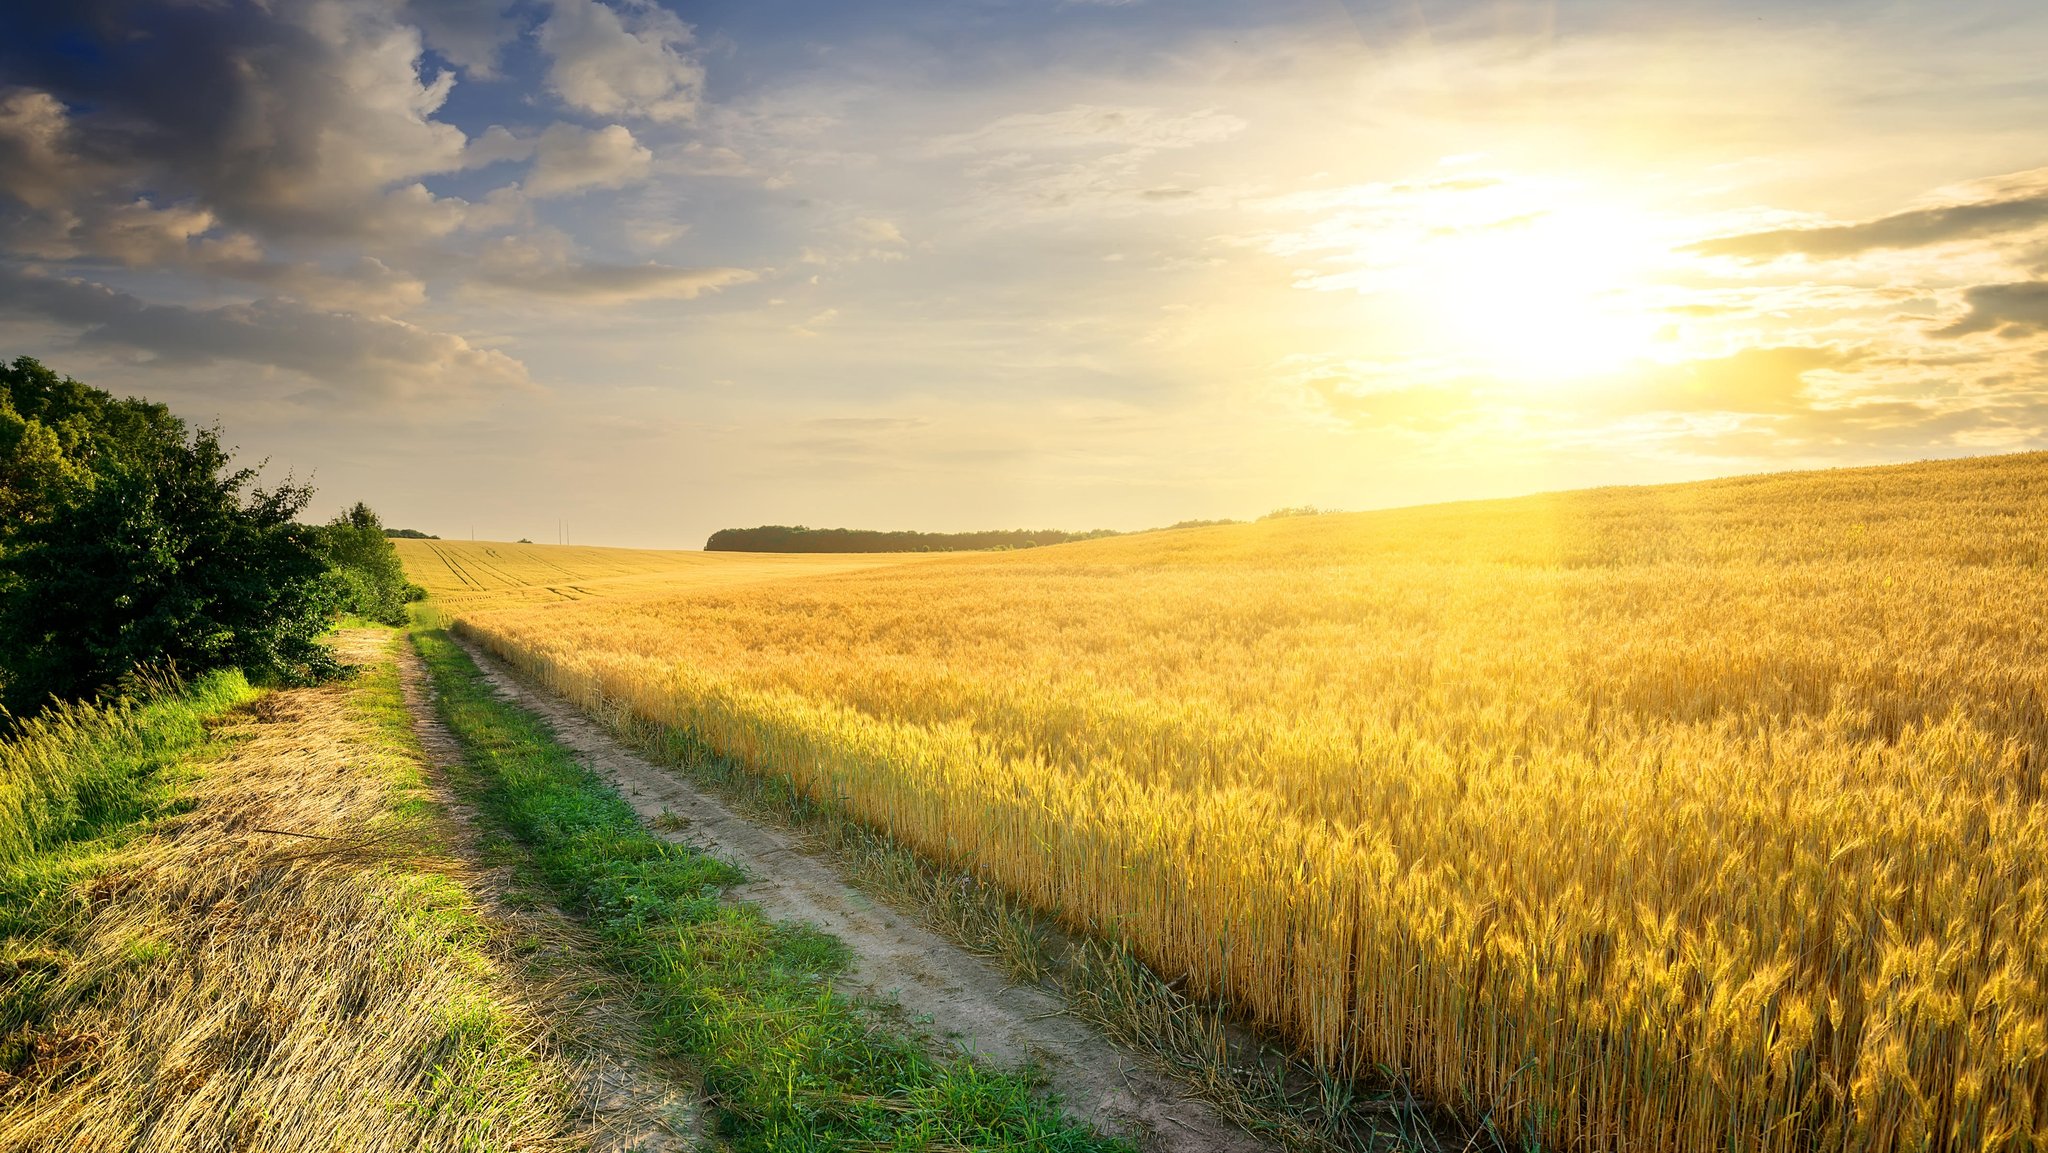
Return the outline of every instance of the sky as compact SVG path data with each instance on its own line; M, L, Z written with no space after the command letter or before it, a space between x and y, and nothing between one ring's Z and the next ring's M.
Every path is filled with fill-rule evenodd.
M157 400L319 491L315 516L364 499L390 522L453 537L694 548L715 528L772 523L881 528L1132 528L1300 505L1345 508L2048 448L2048 6L2032 1L1405 0L706 0L69 2L0 13L0 356L30 355L91 385Z

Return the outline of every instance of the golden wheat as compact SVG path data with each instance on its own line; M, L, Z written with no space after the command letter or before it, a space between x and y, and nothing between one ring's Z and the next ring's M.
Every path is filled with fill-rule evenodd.
M778 555L688 552L489 542L463 542L402 538L393 540L412 580L422 586L444 607L457 609L471 604L556 603L590 598L672 594L679 585L694 589L745 584L800 575L819 575L904 563L905 557L884 555Z
M850 809L927 853L972 868L1074 924L1127 939L1160 970L1282 1032L1336 1072L1392 1067L1472 1115L1553 1146L1592 1150L2012 1150L2048 1147L2048 632L2048 456L2031 455L1266 522L753 583L693 584L729 560L705 557L634 586L635 596L548 605L478 593L456 606L461 628L587 706L622 707Z

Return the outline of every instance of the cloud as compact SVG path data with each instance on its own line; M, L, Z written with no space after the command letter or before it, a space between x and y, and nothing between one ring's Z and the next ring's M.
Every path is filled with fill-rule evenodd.
M213 236L219 222L211 211L188 203L159 207L144 197L122 203L111 198L53 212L0 220L0 248L9 254L41 260L88 259L136 267L176 263L200 265L261 260L262 248L246 233L228 232Z
M601 188L620 188L646 179L650 172L653 153L639 143L628 129L618 124L591 131L565 123L555 123L535 137L522 138L501 126L494 126L469 143L466 163L476 167L511 160L532 159L531 167L522 186L524 193L541 199Z
M588 132L560 123L546 130L538 140L533 168L523 186L531 194L542 198L597 188L618 188L647 178L653 153L639 144L630 131L619 124Z
M691 28L667 10L645 0L626 0L622 10L594 0L553 0L549 17L540 27L537 41L551 59L546 83L565 102L584 111L607 116L632 116L660 122L694 119L702 96L704 69L688 51L693 40Z
M1209 108L1183 113L1145 105L1074 104L1054 111L1007 114L970 131L933 137L922 150L928 158L963 157L967 175L982 184L972 198L981 212L1011 221L1041 213L1067 214L1081 207L1118 215L1188 210L1203 203L1202 191L1179 184L1185 173L1166 174L1150 171L1154 160L1163 154L1226 141L1247 127L1244 119Z
M304 374L340 390L390 395L531 387L522 363L498 351L475 347L461 336L428 330L398 320L316 309L282 297L211 307L153 304L100 284L0 268L0 309L39 316L80 330L79 343L132 349L162 362L192 364L232 361L279 367Z
M590 264L574 259L566 236L540 232L531 238L505 238L486 248L475 282L477 287L523 293L595 304L614 304L657 299L693 299L705 292L757 279L757 274L745 269L721 267L679 267L650 262L643 264Z
M2048 331L2048 280L1977 286L1967 289L1964 295L1968 310L1965 315L1950 325L1935 330L1934 336L1956 337L1996 330L2000 336L2017 337Z
M211 265L210 270L246 283L259 285L271 293L320 310L358 313L370 316L396 316L425 302L427 288L421 279L397 270L372 257L364 256L338 266L309 262L291 263L257 262Z
M1624 407L1642 411L1715 412L1761 414L1802 412L1812 407L1807 374L1818 370L1844 368L1856 362L1857 356L1832 349L1797 345L1746 349L1727 357L1689 362L1657 371L1627 391Z
M89 179L84 162L72 152L70 119L62 103L46 92L17 88L0 94L0 192L33 209L47 209L61 205L77 187Z
M261 239L439 236L461 225L463 203L435 198L419 179L462 167L466 141L461 129L434 118L455 84L453 72L420 73L422 38L387 6L366 4L136 5L110 0L80 0L61 6L36 6L15 49L0 49L0 62L21 82L0 111L10 194L29 211L90 216L101 203L127 204L146 193L155 204L196 203L226 226L251 231ZM35 51L37 42L89 45L89 51Z
M693 299L705 292L756 279L758 274L745 269L716 267L692 268L649 263L636 265L576 264L524 273L492 274L484 278L492 285L535 294L600 304L611 304L660 299Z
M1276 382L1306 403L1307 409L1343 425L1358 427L1399 427L1417 430L1443 430L1474 418L1478 394L1472 379L1446 366L1426 361L1379 361L1297 355L1286 359Z
M856 240L871 244L903 244L905 240L900 228L896 223L881 218L863 217L854 221L851 230Z
M499 51L518 34L517 22L497 4L468 0L407 0L404 9L405 17L421 29L428 45L472 76L482 78L495 76Z
M1709 256L1725 256L1757 261L1795 255L1826 259L1850 257L1874 250L1916 248L2030 231L2048 224L2048 189L2034 188L2021 194L1910 210L1859 223L1809 228L1780 229L1718 238L1692 245L1687 250ZM2037 171L2017 176L2048 178L2048 173Z

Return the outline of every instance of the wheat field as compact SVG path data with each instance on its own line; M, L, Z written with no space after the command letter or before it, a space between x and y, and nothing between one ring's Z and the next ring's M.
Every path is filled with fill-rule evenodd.
M698 590L797 576L814 576L910 562L926 558L879 555L812 555L800 556L535 545L523 543L442 541L398 538L393 541L412 580L428 590L441 607L457 611L473 605L549 604L603 597L613 598L672 594L680 588Z
M1156 968L1276 1031L1340 1075L1389 1069L1506 1137L1577 1151L2048 1149L2048 634L2048 455L2038 454L1267 521L1034 549L828 570L812 559L533 550L565 569L641 566L569 602L510 577L486 590L434 571L424 542L402 542L409 564L472 636L587 707L622 708L848 808L930 855L974 870L1075 926L1125 938Z

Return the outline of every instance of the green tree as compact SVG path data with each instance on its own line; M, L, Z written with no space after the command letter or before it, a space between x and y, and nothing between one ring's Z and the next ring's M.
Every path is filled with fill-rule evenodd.
M193 431L161 405L118 399L22 358L0 368L0 582L0 705L21 716L56 698L76 699L104 691L138 666L169 662L188 674L231 665L259 677L296 681L326 675L339 666L317 639L331 617L334 591L312 529L295 523L312 490L289 482L269 491L253 487L254 469L235 469L215 430Z
M406 622L405 604L422 598L425 591L407 580L399 557L376 513L360 501L318 530L316 547L331 570L328 580L333 593L333 607L339 611L395 626Z

